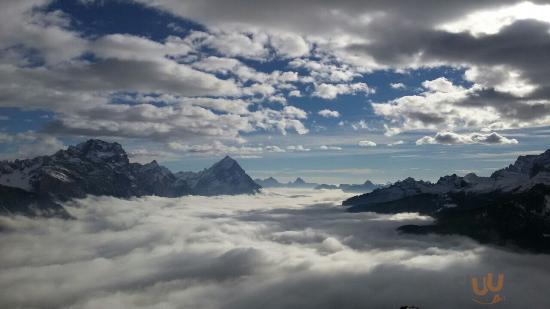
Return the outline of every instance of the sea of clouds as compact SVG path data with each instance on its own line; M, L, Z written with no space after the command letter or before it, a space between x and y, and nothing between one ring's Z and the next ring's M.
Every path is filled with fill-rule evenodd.
M337 190L326 191L279 189L266 191L254 196L191 197L173 198L148 197L125 200L108 197L91 197L66 203L75 220L14 218L0 217L0 308L7 308L316 308L398 308L403 305L416 305L422 308L478 308L470 287L470 276L480 277L488 272L505 274L504 288L499 294L505 298L496 308L550 308L550 299L545 291L550 283L550 256L514 252L481 245L466 237L430 235L425 236L401 235L394 229L403 224L427 223L432 219L414 214L382 215L367 213L349 214L339 204L350 195Z

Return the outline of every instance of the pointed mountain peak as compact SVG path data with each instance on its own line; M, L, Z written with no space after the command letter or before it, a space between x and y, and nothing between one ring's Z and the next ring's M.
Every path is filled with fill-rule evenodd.
M231 161L236 162L235 160L228 155L227 155L220 161Z
M223 159L213 165L212 168L217 169L230 169L236 166L237 167L240 169L242 169L236 160L235 160L229 156L225 156Z
M298 177L294 182L294 184L305 184L306 182L300 177Z

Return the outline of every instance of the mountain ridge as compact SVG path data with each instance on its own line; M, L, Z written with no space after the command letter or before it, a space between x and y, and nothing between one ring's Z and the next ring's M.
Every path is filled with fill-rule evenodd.
M41 211L36 211L40 204L47 205L50 212L42 212L52 216L56 215L55 210L59 210L58 216L65 217L68 215L55 205L59 201L65 201L72 198L82 198L88 195L104 195L124 198L152 195L167 197L191 195L254 194L261 188L246 173L235 160L227 156L209 168L198 173L190 172L182 172L174 173L154 160L146 164L131 163L122 146L118 142L110 143L95 138L70 147L65 150L60 150L52 155L23 160L0 161L0 185L6 197L0 195L0 213L9 214L40 215ZM15 196L23 197L27 193L26 197L21 199L25 203L20 203L14 207L17 199L9 198Z
M550 252L550 188L550 149L538 155L520 156L514 163L493 173L488 177L482 177L471 173L461 177L455 174L441 177L434 183L408 178L372 192L352 197L342 202L349 212L372 212L387 213L416 212L434 217L436 223L429 225L412 225L400 227L399 231L411 233L422 233L459 234L469 236L482 242L510 245L536 251Z
M302 178L298 176L294 181L290 181L286 183L282 183L273 177L269 177L264 179L257 178L253 180L260 185L265 188L277 188L281 187L290 188L312 188L317 190L330 189L340 189L345 192L358 193L366 193L378 188L383 187L383 185L375 184L369 180L367 180L361 184L338 184L340 185L327 184L309 183Z

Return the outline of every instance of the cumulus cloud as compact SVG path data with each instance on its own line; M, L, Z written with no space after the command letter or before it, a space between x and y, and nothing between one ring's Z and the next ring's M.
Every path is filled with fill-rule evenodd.
M358 142L358 146L363 147L375 147L378 145L375 142L367 140L363 140Z
M282 34L272 35L270 39L271 44L278 54L286 58L295 58L309 55L309 44L300 36L295 34L289 33L284 33Z
M374 111L388 119L388 134L417 129L443 130L526 127L550 125L548 105L550 82L547 75L548 53L540 52L548 50L549 6L543 2L520 2L516 0L466 1L448 1L445 5L429 0L421 6L403 4L398 1L366 2L351 1L335 4L326 2L297 4L286 1L273 2L259 1L253 5L240 1L234 1L221 7L218 1L203 1L200 5L169 0L137 1L143 4L203 23L210 30L193 33L189 41L212 48L227 57L242 57L254 59L292 58L289 66L306 70L310 75L300 77L301 82L314 84L313 96L332 100L340 95L367 91L353 88L354 79L374 70L394 69L399 72L429 67L449 67L465 69L467 80L475 84L471 87L451 85L445 90L440 79L440 85L424 84L426 93L400 98L381 105L408 105L397 108L377 106ZM402 83L391 83L391 87L402 89ZM523 42L528 36L529 44Z
M335 99L339 95L350 94L354 94L360 92L367 94L372 93L373 90L369 88L366 83L342 84L329 84L323 83L316 86L315 90L312 95L315 96L330 100Z
M251 58L263 58L268 52L266 45L269 36L262 33L250 33L228 32L219 31L214 33L196 32L191 35L195 45L200 45L209 47L217 50L224 55L229 56L241 56Z
M462 134L451 132L439 132L434 136L425 136L417 140L416 143L418 145L431 144L445 144L449 145L456 144L499 144L501 145L518 144L518 141L515 139L511 139L501 135L495 132L489 133L480 133Z
M259 0L252 4L239 0L221 4L213 0L192 3L171 0L135 1L141 5L202 23L201 31L182 32L175 24L166 25L177 34L154 40L143 35L119 33L91 36L79 30L79 21L60 10L53 10L46 0L3 1L0 5L0 107L48 110L56 115L49 128L68 135L98 135L166 140L182 123L172 123L172 118L137 124L131 121L116 123L109 116L96 111L111 109L115 97L125 94L221 99L217 102L203 99L200 106L215 115L220 112L232 114L221 117L202 117L200 123L190 122L183 134L206 135L228 126L224 138L258 130L307 133L305 119L266 109L257 113L246 113L247 105L227 102L240 100L255 104L287 103L289 97L312 96L333 101L341 95L369 95L375 90L360 80L376 70L389 70L400 73L427 68L449 68L465 70L464 80L440 78L423 82L421 93L372 104L374 112L384 120L388 135L415 130L450 131L473 131L546 126L550 124L550 92L548 40L548 4L539 1L521 2L514 0L448 1L444 4L429 0L420 5L404 4L399 1L330 3L326 1L298 4L285 0L276 2ZM273 61L288 62L289 71L255 69L255 64ZM403 90L404 83L393 82L390 87ZM129 111L137 102L125 102ZM83 1L92 6L96 1Z
M340 117L340 113L337 111L335 111L327 109L323 109L318 112L319 115L325 118L338 118Z
M401 225L427 223L431 219L413 214L402 215L350 214L341 209L340 201L350 195L337 190L311 190L279 189L253 196L199 197L168 198L148 197L125 200L107 197L91 197L66 203L75 220L13 218L1 217L0 245L7 249L0 257L0 305L7 308L22 307L67 308L147 307L188 308L257 308L260 302L265 308L331 308L335 306L350 308L398 308L406 304L429 308L469 308L477 305L472 300L470 278L492 272L505 274L504 306L509 308L528 307L549 307L550 301L539 292L550 274L547 268L548 256L516 253L482 245L465 237L432 235L418 236L396 233L395 228Z
M293 90L289 92L289 96L292 97L300 97L302 96L300 91L298 90Z
M390 121L386 124L387 134L395 134L404 131L423 129L444 129L451 130L458 127L486 128L502 124L503 119L493 107L485 105L466 104L465 101L479 89L476 85L468 89L454 84L443 76L434 80L428 80L421 83L425 91L417 95L411 95L398 98L389 102L372 104L375 113L384 117Z
M401 83L390 83L390 87L394 89L404 89L406 88L405 84Z
M85 39L69 28L71 17L59 11L51 12L45 11L47 0L2 2L2 48L7 52L0 55L0 107L40 109L54 112L54 117L44 130L53 134L143 138L156 141L170 139L180 133L182 138L191 136L200 137L219 136L225 139L240 139L240 134L257 130L270 130L285 133L292 130L305 135L308 131L301 120L306 119L306 112L287 105L281 110L257 108L251 113L249 105L266 101L276 102L286 105L286 99L281 93L296 88L290 84L299 81L298 73L275 70L269 73L259 72L229 56L262 57L268 53L269 36L259 32L252 34L226 32L212 29L208 32L195 31L184 37L169 36L157 42L144 36L117 33ZM299 45L288 43L289 36L282 35L281 53L296 53L300 47L299 40L291 36ZM197 49L208 47L218 50L222 56L197 57ZM45 63L28 64L26 48L32 49L37 58L44 57ZM92 60L76 58L83 54L93 55ZM199 61L181 60L191 54ZM14 60L12 52L22 57ZM222 77L219 73L229 74Z

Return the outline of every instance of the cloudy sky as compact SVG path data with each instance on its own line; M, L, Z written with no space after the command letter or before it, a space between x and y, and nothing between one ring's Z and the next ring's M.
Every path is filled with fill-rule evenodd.
M275 176L283 180L301 176L309 180L328 182L392 181L409 176L431 180L442 174L475 172L484 176L512 161L518 154L535 153L547 149L550 132L550 6L543 1L521 2L508 0L472 1L339 1L147 0L93 1L3 0L0 4L0 158L11 159L51 153L67 145L92 137L121 142L136 162L156 159L174 170L199 170L227 154L237 157L252 177Z
M160 198L150 197L122 200L110 197L91 197L67 203L68 209L77 220L47 219L31 219L23 217L0 217L0 247L7 248L0 256L0 307L5 308L69 308L73 309L124 308L276 309L369 308L394 309L404 305L416 305L422 308L481 308L472 300L471 277L480 277L489 272L504 274L504 286L499 294L506 300L494 308L549 308L550 300L540 289L549 283L548 255L519 253L480 244L466 237L433 235L420 236L399 234L395 229L403 224L426 224L431 219L413 214L381 215L370 213L346 213L339 204L349 195L337 190L303 190L280 189L249 196Z

